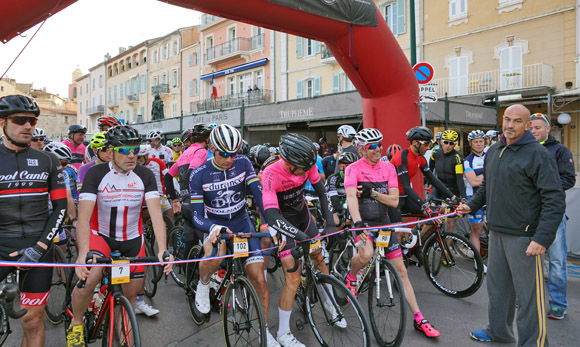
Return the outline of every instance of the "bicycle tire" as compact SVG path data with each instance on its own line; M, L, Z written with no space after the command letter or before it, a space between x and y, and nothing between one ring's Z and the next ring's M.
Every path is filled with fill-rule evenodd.
M0 346L2 346L6 340L9 334L10 329L9 328L9 323L7 314L4 305L0 305Z
M255 289L248 279L243 276L237 276L234 281L227 288L224 294L223 305L222 319L224 339L227 347L240 345L247 346L259 346L263 347L267 346L267 340L261 337L266 337L266 330L264 317L261 304Z
M195 325L201 325L205 323L208 317L208 315L202 313L197 310L195 304L195 295L197 288L199 280L199 262L187 262L186 265L186 299L192 320L197 324ZM197 259L203 257L204 253L203 249L200 245L196 245L192 247L188 255L188 259Z
M470 296L478 290L483 282L483 262L479 253L468 239L461 235L454 233L442 232L441 235L443 239L442 241L437 234L433 234L425 243L423 249L424 268L429 281L440 291L449 296L459 298ZM444 258L442 250L445 250L446 255Z
M114 298L113 311L113 322L110 321L110 315L106 314L106 319L102 341L102 347L141 347L140 335L136 317L131 304L127 298L122 295Z
M368 321L361 305L347 287L340 281L331 275L321 274L317 274L316 283L312 280L308 285L306 290L305 303L306 317L311 327L318 342L323 346L358 346L363 347L370 346L371 342L370 330L368 325ZM339 291L349 299L345 305L339 305L335 302L330 304L341 313L347 324L346 328L334 327L335 323L329 313L324 307L322 303L326 302L326 298L321 298L321 292L328 298L330 293L328 286L334 288L334 292Z
M350 262L352 258L353 254L352 248L350 248L343 253L341 257L339 257L340 253L345 250L346 244L344 241L340 240L334 244L333 248L329 253L329 270L331 274L335 277L340 280L345 280L349 272L350 268ZM345 305L347 301L346 297L342 296L341 291L336 291L333 287L334 295L336 300L339 305Z
M161 267L154 265L146 265L145 268L144 281L145 279L144 290L144 294L150 298L154 297L157 291L158 281L160 280L162 273ZM145 240L145 250L146 256L156 256L152 246L146 238Z
M73 234L72 230L67 229L69 228L64 228L65 233L67 237L66 249L65 256L68 263L76 263L76 261L78 257L78 244L76 238L75 239L76 232Z
M168 243L170 250L174 256L174 260L183 260L186 255L184 254L185 250L185 243L181 240L184 228L178 226L173 228L170 234L169 233ZM186 284L186 264L180 263L173 265L170 274L173 279L180 287L184 288Z
M66 288L68 275L73 268L61 267L54 267L52 273L52 277L50 291L45 308L45 314L49 322L55 325L59 325L63 319L62 310L66 297ZM67 263L64 253L59 246L53 244L53 263Z
M267 268L268 273L273 273L281 266L281 262L279 256L278 250L276 248L269 257L268 267Z
M368 296L368 306L369 318L374 336L379 346L383 346L393 347L400 346L403 340L406 326L406 304L403 284L399 274L394 265L388 260L384 258L380 260L380 280L378 288L379 292L375 293L376 271L374 268L370 277ZM388 274L390 284L387 281Z

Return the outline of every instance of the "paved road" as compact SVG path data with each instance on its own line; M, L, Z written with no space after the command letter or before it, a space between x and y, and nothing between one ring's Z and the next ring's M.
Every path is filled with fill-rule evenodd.
M483 346L469 337L469 331L485 327L487 320L487 296L485 284L474 296L462 299L453 299L442 294L429 283L422 268L410 268L409 273L423 314L441 333L441 338L429 339L413 329L411 317L407 316L407 327L403 346ZM139 325L144 346L160 347L213 346L224 345L222 333L221 317L214 313L210 322L201 327L196 326L190 317L183 291L169 277L168 284L161 283L156 296L152 301L155 307L161 308L161 313L156 318L139 317ZM580 278L569 277L569 306L567 318L562 321L548 320L548 333L550 346L580 346ZM60 347L65 345L64 330L62 326L53 326L47 322L46 347ZM310 329L308 325L301 332L295 328L295 320L301 318L299 314L292 315L291 327L296 337L308 346L318 346ZM279 270L275 275L268 278L268 282L271 292L271 307L276 308L283 281ZM12 320L13 331L5 345L11 347L20 346L21 334L19 323ZM270 319L270 330L275 335L277 330L278 310L273 308ZM484 346L515 346L515 344L495 344L491 343ZM99 341L91 346L100 345Z

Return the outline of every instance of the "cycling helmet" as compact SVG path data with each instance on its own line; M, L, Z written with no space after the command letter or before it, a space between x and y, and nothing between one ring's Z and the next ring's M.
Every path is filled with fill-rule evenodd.
M261 146L255 155L254 161L257 165L261 167L267 159L271 157L271 154L267 147L263 146Z
M407 138L409 141L418 140L428 141L432 141L433 137L433 133L429 128L416 126L410 129L407 133Z
M468 135L468 141L470 141L474 139L480 138L484 138L485 136L485 134L480 130L473 130L475 131L471 131Z
M87 131L88 130L84 127L80 125L71 125L68 130L68 135L70 135L76 133L81 133L85 134Z
M0 118L6 117L13 114L20 113L31 113L38 117L40 113L39 107L35 100L29 97L22 95L8 95L0 98Z
M109 129L105 135L108 144L114 147L121 146L135 146L140 144L141 140L140 136L137 130L129 126L124 125L120 125Z
M494 130L490 130L486 132L485 137L496 138L497 138L497 137L499 133L498 131Z
M46 151L55 154L59 159L64 160L71 161L72 159L72 153L70 148L64 144L60 142L54 142L50 143L44 147L44 151Z
M342 125L337 129L337 133L338 135L342 135L345 139L351 139L355 137L356 133L356 131L352 126L348 125Z
M441 132L437 132L435 135L436 140L442 139L441 138L443 133Z
M94 161L99 158L98 157L93 148L90 147L92 146L86 146L85 151L85 158L86 162L90 162Z
M338 160L339 164L351 164L358 160L358 159L357 155L351 152L343 152L338 156Z
M364 146L366 145L380 142L383 138L383 136L379 130L372 128L365 128L360 131L360 132L356 134L355 138L355 142L357 146Z
M249 153L250 148L247 142L248 141L243 140L242 143L241 147L239 151L239 153L247 156Z
M242 144L242 138L240 132L234 127L228 124L222 124L212 129L210 136L210 142L218 151L228 153L236 153L240 148Z
M46 137L46 133L43 129L39 128L36 128L34 129L33 138L44 138Z
M215 128L219 125L215 123L214 123L210 123L209 126L211 129Z
M314 142L313 143L313 144L316 150L319 151L320 149L320 145L318 143Z
M280 156L286 161L293 165L306 171L310 170L315 164L317 159L315 147L310 139L304 135L293 133L281 135L279 148Z
M442 139L444 140L456 142L459 136L457 132L453 130L445 130L442 135Z
M147 140L161 139L162 135L162 131L160 130L150 130L146 137Z
M397 144L392 144L387 148L386 155L389 161L393 158L392 157L400 151L402 150L401 146L400 146Z
M267 148L269 151L271 155L277 155L279 154L279 150L278 147L270 146L272 147L267 147Z
M90 141L90 148L94 149L103 150L105 149L107 141L105 136L105 132L103 130L102 132L98 132L94 134Z
M113 127L118 125L122 125L120 121L115 117L111 116L102 116L97 119L98 127L101 131L107 126L109 127Z
M249 158L251 162L255 162L256 155L263 145L259 144L251 147L250 146L248 157Z
M195 143L202 142L206 140L207 140L210 135L213 128L209 125L200 123L196 125L192 128L192 132L190 140Z
M150 153L151 147L150 145L146 144L144 145L140 145L140 149L138 155L139 157L148 155Z
M182 140L180 139L182 138L177 137L175 138L174 138L170 141L170 145L183 144Z
M323 143L327 142L326 136L325 138L324 136L318 139L318 144L322 145Z

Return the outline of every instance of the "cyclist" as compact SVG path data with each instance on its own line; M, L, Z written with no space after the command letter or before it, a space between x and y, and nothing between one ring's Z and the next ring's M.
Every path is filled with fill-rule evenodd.
M463 163L466 182L466 195L468 201L476 193L483 180L485 150L485 134L480 130L474 130L468 134L468 139L471 149L471 153L465 158ZM469 217L470 233L469 238L478 251L480 250L480 236L483 229L483 218L485 211L485 207L482 208L473 213ZM486 272L486 268L484 264L484 272Z
M386 155L382 157L381 158L380 160L384 161L389 162L396 153L402 150L402 148L397 144L392 144L387 148Z
M36 102L27 96L19 95L11 95L0 98L0 126L3 130L4 136L3 142L0 146L0 212L0 261L38 262L51 262L53 258L50 246L65 217L66 207L66 189L59 160L53 155L47 152L29 148L40 111ZM21 320L23 331L22 346L43 346L45 341L44 312L52 279L52 268L46 267L27 268L19 274L20 302L29 311ZM0 270L0 281L4 280L15 268L2 266ZM53 213L49 215L49 200L52 204Z
M338 155L345 151L353 153L358 157L359 155L358 149L353 145L353 141L356 134L356 130L352 126L348 125L342 125L337 129L338 147L339 145ZM339 165L336 163L334 172L339 172Z
M156 182L158 190L160 197L160 201L163 214L167 216L172 220L174 219L174 215L171 204L168 200L166 193L165 185L164 180L164 175L167 174L168 170L165 164L159 159L154 157L150 157L151 145L141 145L139 153L137 159L138 164L142 165L148 168L153 172Z
M56 142L52 142L45 146L44 151L54 154L60 161L64 176L67 192L67 215L73 226L76 226L78 198L77 189L77 183L78 177L75 169L68 164L72 157L72 154L67 146L62 143Z
M282 135L279 148L280 156L283 160L279 160L267 167L262 174L263 198L265 213L269 226L287 237L287 243L282 242L280 254L280 259L285 270L294 268L294 260L291 255L291 249L295 246L297 241L302 241L318 237L319 232L311 217L304 198L304 188L306 180L309 179L319 197L326 224L324 232L328 233L336 229L326 196L325 188L315 167L316 159L316 151L310 139L303 135L291 133ZM279 324L277 339L282 346L305 346L293 336L290 330L290 318L293 302L301 279L300 270L293 273L284 272L286 281L279 300ZM329 273L324 260L321 247L316 247L309 252L318 269L324 273ZM327 311L334 317L338 314L330 303L330 297L323 304ZM342 320L336 324L340 327L346 327L346 321ZM308 247L310 243L304 241L304 247Z
M35 128L34 131L32 139L30 145L33 148L40 149L38 150L43 150L44 145L45 146L44 142L46 138L46 134L44 130L40 128Z
M316 143L313 142L313 146L315 147L316 151L316 156L317 156L315 165L317 169L323 184L326 182L326 178L323 169L322 163L322 159L319 154L320 146ZM313 195L315 194L314 189L311 184L309 180L307 180L305 187L305 193L308 195Z
M432 152L431 159L429 163L430 170L434 172L437 177L455 196L459 196L465 199L465 185L463 177L463 159L461 155L455 148L459 136L457 132L453 130L445 130L442 135L441 144L440 148ZM447 228L449 232L454 232L456 218L447 218ZM432 189L431 196L435 198L440 197L436 187Z
M111 116L100 116L97 120L99 130L102 132L106 132L109 128L119 125L122 125L120 121L115 117Z
M111 161L93 167L88 172L80 194L79 209L79 220L77 226L77 239L79 250L77 263L84 264L88 251L92 250L100 256L108 256L112 250L119 250L122 256L144 256L145 252L142 231L141 208L145 202L150 214L159 250L158 257L162 262L163 253L166 249L166 236L155 179L151 171L137 164L137 155L139 151L140 136L136 130L128 126L121 125L110 128L106 133L107 142L112 151ZM67 334L67 346L84 346L83 315L89 305L94 289L101 279L103 268L93 267L90 271L85 267L76 267L75 272L80 280L87 280L84 288L75 287L72 294L73 318ZM124 294L135 306L136 295L140 288L143 288L144 266L131 266L131 276L134 280L122 286ZM172 266L166 265L163 271L168 274Z
M183 149L184 145L182 140L178 137L177 137L171 140L171 147L173 151L173 159L171 163L170 164L176 163L178 159L181 155L183 153Z
M161 141L162 135L162 130L150 130L146 137L147 140L151 146L150 156L153 157L158 158L163 161L166 165L173 160L173 155L171 149L163 145Z
M340 218L345 212L343 208L346 201L346 194L344 186L344 169L359 159L352 152L346 152L341 154L340 153L338 160L340 171L331 175L326 182L326 188L331 204L334 213L333 214L334 220L336 225L342 225L343 220Z
M325 157L322 160L322 165L325 176L326 177L330 177L330 175L335 174L334 170L336 165L336 161L338 154L336 153L332 153L328 152L330 153L326 153Z
M486 152L488 148L498 141L499 132L496 130L490 130L485 133L486 146Z
M70 125L68 132L68 140L61 141L70 148L72 153L73 158L70 163L77 171L83 163L85 151L86 149L83 143L86 132L86 128L80 125Z
M107 149L106 142L105 132L103 131L94 134L90 141L88 148L90 149L89 153L91 156L86 156L86 158L91 160L89 162L81 166L78 171L77 190L80 191L86 174L90 168L97 164L110 161L111 152Z

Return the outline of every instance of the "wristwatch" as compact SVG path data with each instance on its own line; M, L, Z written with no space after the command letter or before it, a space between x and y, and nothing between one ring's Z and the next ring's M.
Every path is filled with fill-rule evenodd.
M374 198L375 200L378 196L378 192L376 190L373 197L372 195L373 200Z

